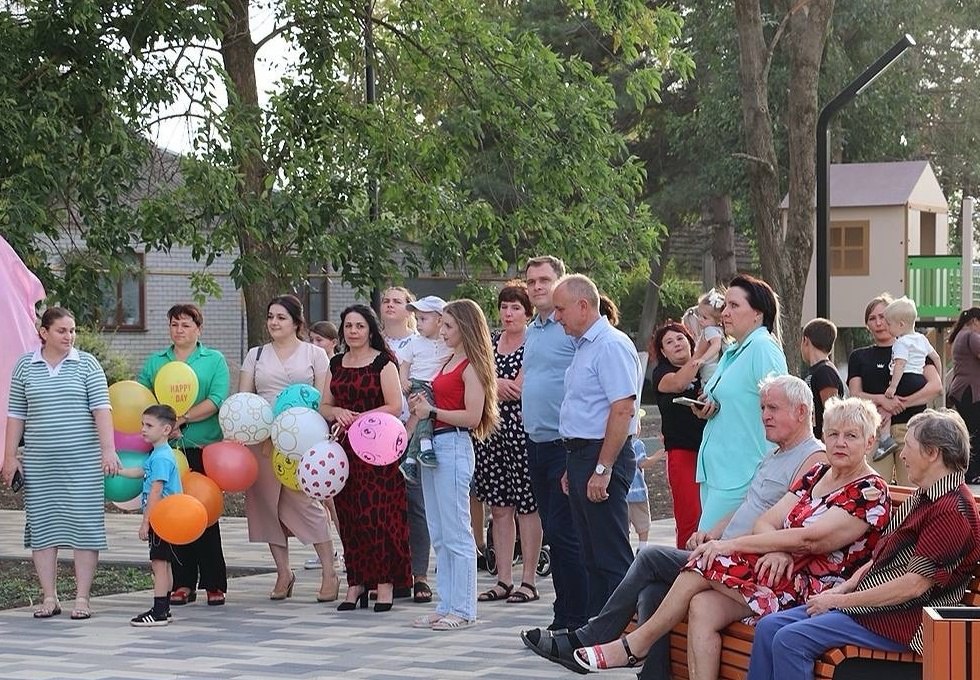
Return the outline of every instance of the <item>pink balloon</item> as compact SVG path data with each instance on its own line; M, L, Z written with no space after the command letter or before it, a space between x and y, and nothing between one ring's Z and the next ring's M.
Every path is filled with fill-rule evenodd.
M404 425L396 416L380 412L368 412L357 418L347 431L350 444L355 454L365 462L372 465L381 466L396 462L406 449L408 439Z
M149 453L152 449L152 445L145 441L140 434L125 433L118 431L114 431L114 440L116 451L133 451L143 453Z
M342 490L348 478L350 471L348 457L342 446L334 441L325 441L316 444L304 454L299 464L298 473L298 480L302 491L312 498L323 500L333 497Z

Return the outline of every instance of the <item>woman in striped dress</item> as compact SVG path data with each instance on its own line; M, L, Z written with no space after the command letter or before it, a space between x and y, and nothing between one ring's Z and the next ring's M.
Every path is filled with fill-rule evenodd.
M104 515L104 474L116 474L120 465L113 441L113 431L106 376L94 356L74 349L75 323L70 311L57 307L46 310L40 322L41 349L20 358L12 373L3 476L9 485L18 470L23 475L26 518L25 547L31 549L44 600L34 613L34 618L47 618L61 613L56 587L58 548L73 548L76 583L76 602L70 618L87 620L91 615L89 596L100 550L107 548ZM25 443L22 462L14 455L22 435Z

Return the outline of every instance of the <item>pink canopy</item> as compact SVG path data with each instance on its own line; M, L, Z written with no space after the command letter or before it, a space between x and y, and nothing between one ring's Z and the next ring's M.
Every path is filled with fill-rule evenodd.
M6 240L0 235L0 315L4 328L0 336L0 461L3 457L10 382L13 366L21 355L36 348L40 341L37 333L35 304L45 298L45 292L38 278L29 270Z

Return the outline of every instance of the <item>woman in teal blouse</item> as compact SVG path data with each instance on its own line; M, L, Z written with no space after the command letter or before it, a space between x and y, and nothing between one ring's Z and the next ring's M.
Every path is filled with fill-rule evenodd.
M766 441L762 420L758 384L768 375L787 374L787 364L778 337L779 304L776 295L766 282L748 275L739 275L732 280L727 291L722 319L726 331L735 341L721 357L716 371L704 388L705 408L695 410L699 416L707 419L697 463L697 480L700 484L702 508L699 530L707 531L737 508L744 499L755 471L764 454L774 446Z

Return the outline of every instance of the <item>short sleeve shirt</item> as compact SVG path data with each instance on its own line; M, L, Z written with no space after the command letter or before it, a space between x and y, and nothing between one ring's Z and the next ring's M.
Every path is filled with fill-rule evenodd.
M525 430L532 442L542 443L559 439L559 414L565 390L564 382L566 371L575 353L575 344L552 315L543 320L538 315L529 323L525 340L524 361L524 381L522 389L522 416Z
M814 436L818 439L822 438L822 432L824 405L819 393L828 388L835 388L838 397L844 397L844 386L836 367L828 360L823 360L810 367L806 380L813 394L814 404Z
M166 497L173 494L182 493L182 486L173 450L166 443L155 446L144 462L143 466L144 472L144 477L141 500L142 507L145 509L153 483L160 481L163 485L161 497Z
M634 438L632 446L635 459L637 464L633 480L627 494L626 499L628 503L641 502L648 501L648 491L644 476L644 471L640 468L639 463L647 458L646 448L643 442L640 438Z
M651 375L651 380L655 393L655 399L660 412L664 445L667 450L683 449L696 452L700 446L706 421L697 417L691 408L673 403L675 397L682 396L697 398L700 388L700 382L696 379L684 391L676 393L659 391L659 386L664 377L680 369L665 359L658 362Z
M409 379L431 382L448 360L452 353L441 338L433 339L427 338L421 335L414 335L405 346L399 360L411 364Z
M926 359L933 350L927 338L922 333L912 332L897 338L892 347L892 360L903 359L907 362L903 368L903 373L922 374L925 366ZM889 370L893 371L893 366L889 365Z
M634 406L638 406L640 368L638 355L632 341L623 333L609 324L607 317L601 316L576 342L576 350L571 363L565 373L565 395L560 407L559 434L564 438L603 439L612 403L627 398L632 398ZM628 432L636 432L636 407Z
M854 378L860 378L863 393L883 395L889 384L890 380L889 364L892 356L892 348L874 345L854 350L849 356L847 381L849 385ZM892 424L904 424L913 416L924 411L927 406L921 406L909 407L891 418Z

